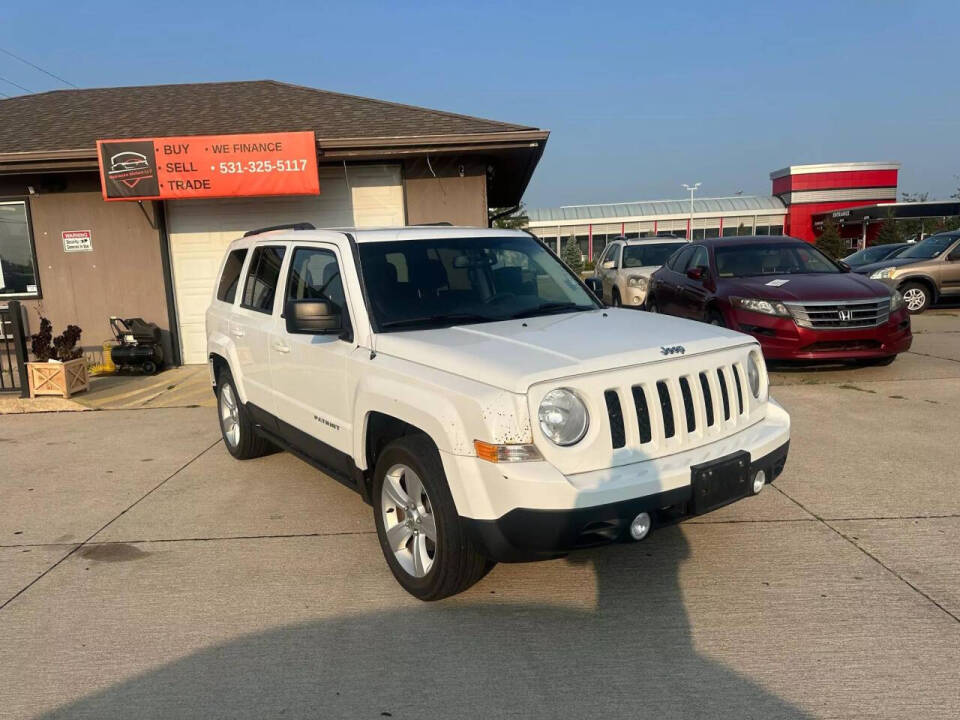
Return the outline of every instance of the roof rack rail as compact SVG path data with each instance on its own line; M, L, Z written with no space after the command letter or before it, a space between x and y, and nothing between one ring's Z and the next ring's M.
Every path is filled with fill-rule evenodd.
M418 223L415 225L419 227L440 226L447 226L452 227L452 223L448 221L438 221L440 222Z
M284 224L271 226L248 231L243 234L243 237L247 237L260 234L271 231L282 230L316 230L315 226L311 223L305 222L300 223Z

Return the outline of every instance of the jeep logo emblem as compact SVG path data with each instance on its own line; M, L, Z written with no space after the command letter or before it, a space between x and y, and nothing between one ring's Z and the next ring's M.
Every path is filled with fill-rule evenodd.
M676 345L674 346L661 346L660 350L662 355L685 354L685 347L681 345Z
M851 321L853 318L853 312L851 309L843 308L844 309L839 309L838 313L840 321Z

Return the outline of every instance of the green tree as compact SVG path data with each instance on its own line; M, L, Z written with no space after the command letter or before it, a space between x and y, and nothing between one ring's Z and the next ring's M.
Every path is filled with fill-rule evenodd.
M579 273L583 268L583 262L580 248L575 236L571 235L568 239L563 248L561 259L573 270Z
M848 250L847 241L841 237L840 233L836 224L829 215L824 220L822 232L816 239L815 243L817 247L831 257L838 259L843 257L848 254Z
M500 217L495 217L509 208L490 208L490 217L497 218L492 221L492 227L504 229L526 229L529 221L524 204L520 203L513 211Z
M880 245L899 243L903 241L900 232L897 221L892 217L892 213L887 210L887 217L882 223L878 233L873 244Z

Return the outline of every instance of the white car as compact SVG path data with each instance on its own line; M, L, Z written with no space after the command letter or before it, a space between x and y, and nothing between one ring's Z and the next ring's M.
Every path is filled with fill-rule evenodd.
M290 451L356 491L370 504L383 552L395 577L406 590L425 601L452 595L474 584L497 562L556 557L572 550L618 540L641 539L663 518L702 513L757 492L780 473L787 457L790 423L787 413L768 396L767 373L758 344L749 336L692 321L602 307L574 273L531 236L521 231L423 226L392 229L255 231L230 244L206 319L209 359L225 446L238 460L259 456L272 444Z
M632 239L621 238L609 243L596 264L594 275L602 285L603 301L615 307L626 307L641 308L645 300L650 277L674 252L688 244L686 240L675 238L654 238Z

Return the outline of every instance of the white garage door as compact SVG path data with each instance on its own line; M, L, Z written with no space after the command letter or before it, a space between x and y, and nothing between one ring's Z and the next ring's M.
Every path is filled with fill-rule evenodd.
M320 196L170 201L166 203L168 231L183 363L190 364L206 362L206 345L204 315L211 298L218 268L228 244L248 230L285 223L310 222L319 228L353 226L362 227L403 225L405 221L400 167L395 165L363 165L343 167L320 167Z

